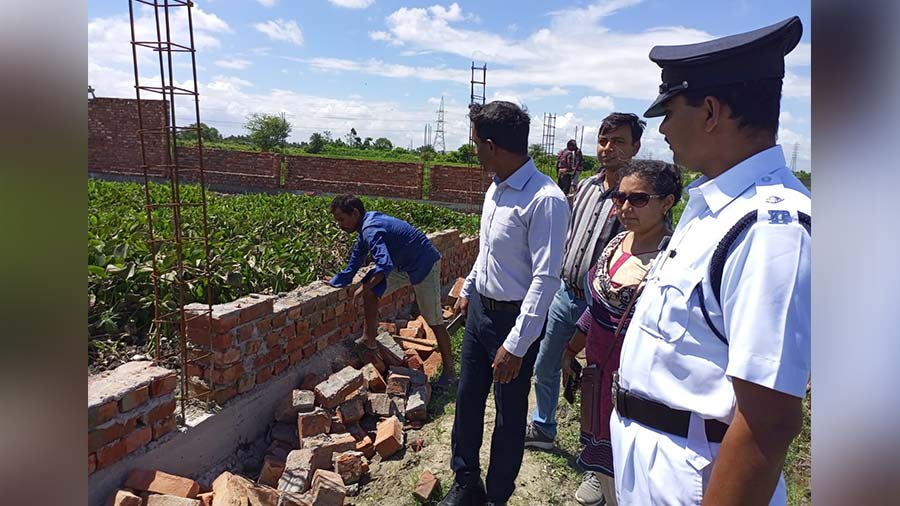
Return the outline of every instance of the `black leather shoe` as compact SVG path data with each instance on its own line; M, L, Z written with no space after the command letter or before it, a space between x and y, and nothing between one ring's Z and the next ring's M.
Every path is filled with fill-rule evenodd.
M480 478L477 483L467 485L463 485L454 480L453 484L450 490L437 506L481 506L485 504L486 500L486 493L483 481Z

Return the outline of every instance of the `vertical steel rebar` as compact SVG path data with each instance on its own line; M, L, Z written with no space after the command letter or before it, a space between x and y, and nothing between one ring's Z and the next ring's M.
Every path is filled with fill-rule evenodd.
M192 280L206 292L205 328L207 332L205 343L207 355L192 358L198 362L211 355L211 340L213 289L211 270L206 186L201 129L195 46L191 8L194 3L184 0L129 0L133 58L138 115L141 161L143 170L148 229L148 241L151 254L152 278L154 285L154 317L150 337L155 348L154 359L159 362L178 354L180 367L180 411L182 423L186 420L186 405L191 396L189 376L188 321L185 310L188 296L185 291ZM154 141L161 142L163 156L156 167L169 185L169 202L156 202L150 188L151 179L146 142L149 134ZM196 203L182 201L182 170L196 170L198 174L201 225L194 228L195 235L199 229L200 237L192 237L187 223L196 213L182 211L185 206L198 207ZM140 90L159 93L163 98L164 124L158 128L146 128ZM160 86L141 86L138 47L148 48L157 52ZM197 135L198 165L193 167L182 166L177 147L178 128L195 131ZM156 41L141 41L137 39L134 1L151 6L156 34ZM175 85L174 52L189 52L191 59L193 86L192 91ZM185 265L184 242L190 240L203 241L202 270L191 279ZM193 98L194 127L180 128L177 121L177 98L180 94ZM185 8L190 45L186 46L173 41L173 19L180 8ZM171 237L163 238L154 228L154 210L163 210L163 220L171 213ZM163 334L168 334L167 347L175 347L174 354L163 353ZM210 379L212 363L205 368L204 379ZM166 291L161 287L163 280L170 289ZM208 402L209 388L204 393ZM163 258L158 258L163 251Z

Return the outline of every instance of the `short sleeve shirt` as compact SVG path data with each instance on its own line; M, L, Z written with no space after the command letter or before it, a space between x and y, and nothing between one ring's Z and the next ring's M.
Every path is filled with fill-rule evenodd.
M624 340L619 373L622 386L640 396L730 424L736 403L731 378L738 378L798 397L804 396L810 372L810 235L799 222L798 213L810 214L810 193L787 168L780 145L750 157L712 180L702 177L688 187L689 201L667 248L648 275L647 282ZM724 267L721 288L721 306L716 302L708 276L711 255L728 230L747 213L757 211L757 221L735 241ZM698 302L702 294L711 321L725 336L727 343L718 339L707 322Z

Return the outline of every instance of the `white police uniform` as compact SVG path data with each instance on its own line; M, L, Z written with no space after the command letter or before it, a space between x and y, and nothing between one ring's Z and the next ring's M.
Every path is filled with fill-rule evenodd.
M780 145L751 157L711 181L701 177L688 187L689 200L672 240L648 280L623 344L619 378L621 387L641 397L661 402L669 407L693 412L687 439L645 427L613 412L611 423L617 492L621 504L700 504L720 444L707 442L703 419L716 419L730 424L735 412L735 397L730 378L735 377L798 397L804 397L810 370L810 235L799 222L798 212L810 214L809 193L786 166ZM710 260L717 243L742 216L757 209L759 221L738 239L725 264L721 293L722 307L717 304L708 277ZM711 322L727 336L727 345L717 337L702 314L698 298L700 284ZM784 483L781 479L771 504L785 504Z
M684 412L683 436L653 428L628 416L628 410L615 410L610 420L617 495L620 505L677 505L701 503L720 444L710 441L710 424L724 427L734 418L736 401L731 378L737 378L800 398L805 395L810 372L810 272L811 236L799 221L800 213L810 215L810 193L786 166L782 147L777 145L744 160L712 180L702 177L686 188L690 199L667 247L647 277L647 283L624 339L619 372L619 386L630 394ZM719 306L710 281L710 261L719 242L742 217L756 211L757 221L737 237L723 266ZM764 36L773 39L772 30L790 30L787 52L799 41L799 18L767 28ZM681 68L674 86L661 86L661 94L646 115L654 116L690 70ZM770 504L786 504L786 491L781 478ZM722 51L721 42L712 51ZM667 55L678 54L669 47Z

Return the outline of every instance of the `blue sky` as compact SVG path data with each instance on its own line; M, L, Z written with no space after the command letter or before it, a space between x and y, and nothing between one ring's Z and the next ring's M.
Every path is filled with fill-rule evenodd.
M603 0L595 2L493 1L424 2L376 0L198 0L193 10L202 121L226 134L242 134L245 118L253 112L284 113L293 125L292 141L306 140L312 132L330 130L337 138L354 127L362 137L387 137L397 146L421 146L426 123L436 130L437 109L444 96L446 149L454 149L467 140L470 63L487 64L487 99L507 99L527 106L532 118L531 143L541 143L543 113L556 113L556 150L575 134L575 127L585 127L583 151L594 154L596 132L602 118L614 110L641 114L656 95L660 69L646 58L651 46L697 42L754 29L798 14L805 28L801 43L788 58L779 138L789 162L797 145L797 170L810 170L810 5L808 1L748 0L691 1L651 0ZM135 97L127 0L88 0L89 82L100 96ZM659 119L649 121L640 156L671 160L671 154L658 132ZM144 50L139 65L142 85L159 85L159 67L149 50ZM155 37L152 10L135 1L139 38ZM190 82L189 60L182 53L175 63L175 82ZM187 41L185 18L173 17L173 42ZM177 102L179 123L193 120L192 104Z

